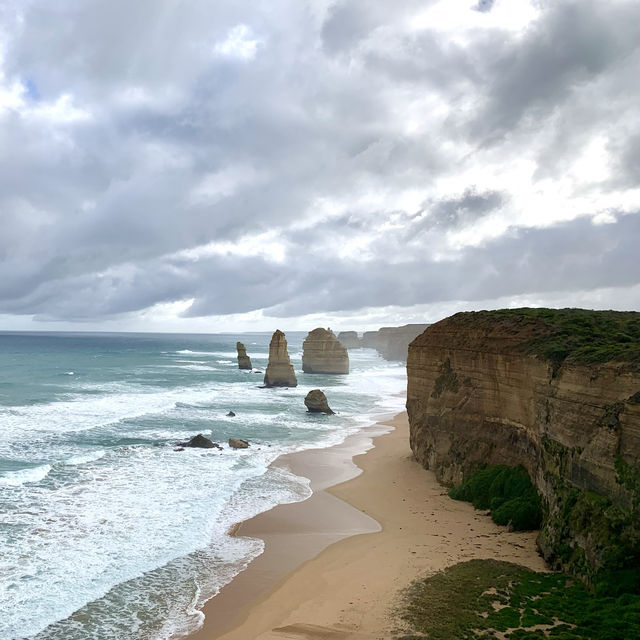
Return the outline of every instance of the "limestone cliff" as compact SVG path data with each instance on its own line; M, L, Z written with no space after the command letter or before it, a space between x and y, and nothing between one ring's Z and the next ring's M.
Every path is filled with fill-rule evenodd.
M293 387L297 386L297 381L293 367L290 362L285 335L282 331L276 330L271 338L269 349L269 356L268 365L265 373L264 382L265 386L272 387L276 386Z
M349 359L347 351L331 331L323 328L316 328L309 333L303 343L302 367L304 372L309 373L349 374Z
M409 324L398 327L384 327L379 330L377 334L376 347L380 354L387 360L398 360L407 361L408 344L427 328L428 324Z
M247 354L246 349L243 343L237 341L237 355L238 365L239 369L252 369L251 360Z
M589 580L604 572L617 572L630 563L639 563L640 528L637 519L640 479L640 314L573 310L511 310L499 312L460 313L428 327L409 347L407 405L410 424L410 445L417 459L446 484L458 484L484 464L524 465L543 498L543 525L538 539L541 552L555 567L563 567Z

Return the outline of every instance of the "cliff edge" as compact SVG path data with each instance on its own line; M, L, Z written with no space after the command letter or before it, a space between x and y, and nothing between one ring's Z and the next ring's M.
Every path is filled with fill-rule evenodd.
M638 521L640 498L640 312L600 312L580 310L519 309L490 312L460 313L432 325L410 344L407 365L408 378L407 401L411 447L420 464L433 470L441 482L456 486L484 465L524 465L543 499L543 522L538 542L541 553L555 568L563 568L591 582L625 571L640 574L640 525Z

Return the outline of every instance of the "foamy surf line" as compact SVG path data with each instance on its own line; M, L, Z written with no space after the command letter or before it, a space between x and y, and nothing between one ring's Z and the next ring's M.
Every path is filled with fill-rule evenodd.
M379 531L379 523L340 500L327 495L326 489L356 477L361 471L353 459L375 447L375 439L393 429L387 422L400 412L378 414L379 420L350 434L341 442L328 447L304 449L280 456L270 466L275 469L289 469L300 477L309 478L312 493L307 499L289 504L279 504L235 525L229 533L236 538L258 538L264 541L264 551L235 576L217 595L206 600L202 606L202 627L188 636L190 640L208 640L221 635L237 626L253 603L263 598L283 577L292 573L304 562L316 556L330 544L346 537ZM320 511L321 521L312 522ZM315 527L316 531L309 531L308 523ZM291 538L298 534L297 543ZM302 528L295 523L305 523Z

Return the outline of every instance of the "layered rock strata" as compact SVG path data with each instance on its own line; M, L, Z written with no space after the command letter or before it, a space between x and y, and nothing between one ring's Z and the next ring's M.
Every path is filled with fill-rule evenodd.
M308 334L303 344L302 368L305 373L349 374L349 357L345 348L331 331L323 328L316 328Z
M252 366L250 358L247 354L246 349L244 344L240 342L237 342L237 357L238 365L239 369L245 369L249 370L252 369Z
M383 327L377 333L376 348L383 357L388 360L396 360L407 361L408 344L424 331L429 326L426 324L408 324L398 327Z
M638 562L637 549L640 542L637 514L640 491L640 366L618 361L584 364L527 355L528 346L536 344L552 331L546 322L526 316L501 316L488 312L458 314L432 325L409 345L407 404L410 426L410 445L419 463L434 471L441 482L457 485L484 464L524 465L543 499L543 524L538 541L541 552L555 567L563 567L589 580L602 573L621 571L625 564Z
M344 347L348 349L353 348L361 348L361 341L356 331L343 331L338 334L337 338Z
M326 396L320 389L314 389L308 393L304 400L304 403L310 413L325 413L332 416L334 413L329 406Z
M269 358L264 379L264 385L268 387L280 386L285 387L293 387L297 386L297 381L293 367L290 362L285 335L282 331L276 330L271 338L269 349Z

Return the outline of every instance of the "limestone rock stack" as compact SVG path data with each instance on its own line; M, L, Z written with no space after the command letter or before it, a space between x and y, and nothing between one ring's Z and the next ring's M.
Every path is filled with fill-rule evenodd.
M304 403L310 413L324 413L331 415L334 413L329 406L326 396L320 389L314 389L308 393L304 400Z
M239 369L252 369L251 361L249 357L246 352L246 349L243 343L237 342L237 354L238 365Z
M276 330L272 337L269 348L269 358L264 380L265 386L270 387L278 386L289 387L293 387L297 386L297 381L293 367L290 362L285 335L282 331Z
M348 349L351 348L361 348L361 341L356 331L343 331L338 334L338 339L343 346Z
M377 346L378 335L378 331L367 331L363 333L361 342L361 346L367 348L376 348Z
M323 328L316 328L308 334L303 344L302 368L305 373L349 374L349 357L345 348L331 331Z

